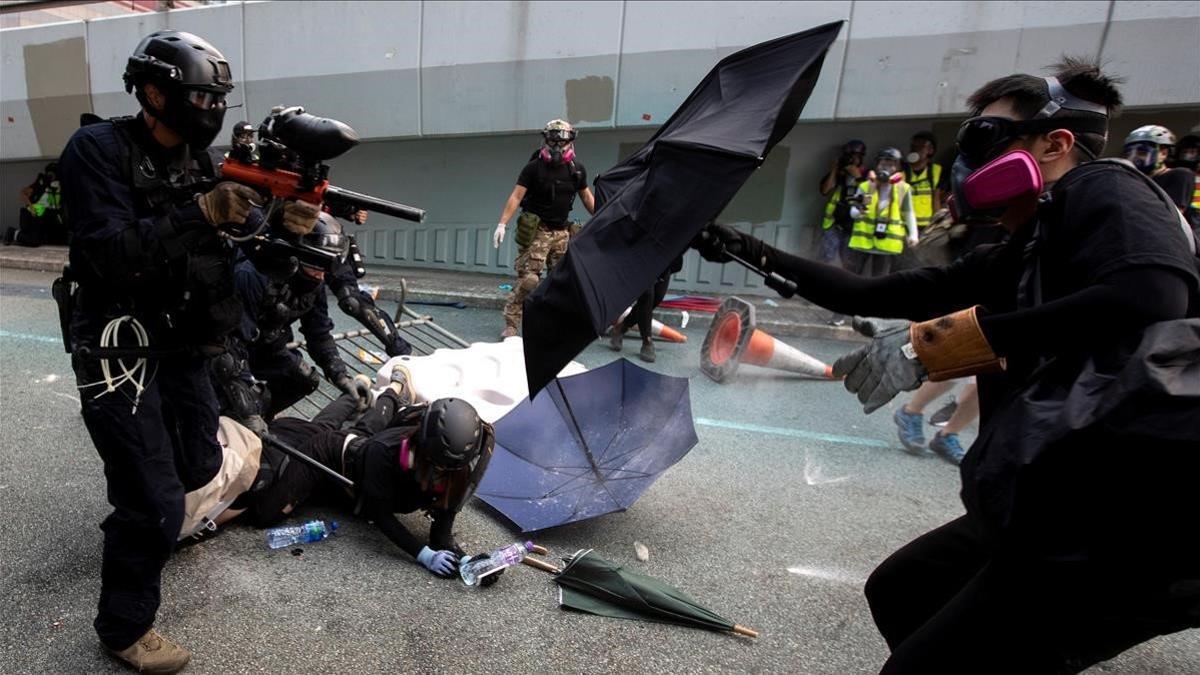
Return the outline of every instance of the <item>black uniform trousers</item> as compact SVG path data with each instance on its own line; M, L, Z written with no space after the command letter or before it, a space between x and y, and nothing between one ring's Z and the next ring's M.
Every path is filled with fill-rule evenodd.
M1157 635L1178 631L1200 622L1200 615L1188 617L1196 597L1179 597L1172 582L1147 571L1128 567L1105 568L1090 561L1052 560L1000 555L986 547L966 515L927 533L899 549L878 566L866 583L865 592L875 623L893 652L881 670L884 674L998 673L1076 673Z
M304 362L302 355L298 351L288 349L285 341L278 344L250 345L247 349L248 359L248 368L255 378L265 381L270 395L268 408L265 415L268 420L310 394L319 386L320 378L312 367Z
M209 482L220 469L223 456L216 437L218 422L218 403L203 360L185 357L149 361L148 383L134 409L134 387L130 382L107 394L103 384L81 389L82 415L93 442L104 463L108 500L115 510L101 524L104 540L100 600L94 626L103 644L114 650L126 649L152 627L160 599L160 573L175 547L183 520L184 494ZM79 386L102 381L99 360L75 358L73 365ZM112 370L121 371L114 360Z

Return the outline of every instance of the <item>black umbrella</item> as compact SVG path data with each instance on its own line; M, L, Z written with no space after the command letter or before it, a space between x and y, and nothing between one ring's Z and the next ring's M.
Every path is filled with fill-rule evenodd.
M769 152L792 129L818 78L825 55L841 28L839 21L810 30L753 46L722 59L644 147L595 180L598 210L550 274L525 301L523 321L524 348L530 395L535 395L571 360L657 279L707 222L715 219Z

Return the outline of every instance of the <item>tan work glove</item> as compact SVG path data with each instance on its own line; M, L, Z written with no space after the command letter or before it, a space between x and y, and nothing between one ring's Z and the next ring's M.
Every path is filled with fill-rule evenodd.
M284 203L282 223L286 230L297 235L304 235L309 233L314 229L321 211L320 205L316 205L300 200L289 200Z
M241 224L245 222L252 206L261 198L258 192L251 188L231 181L226 181L217 184L212 190L197 197L197 202L206 220L212 225L217 226L227 223Z

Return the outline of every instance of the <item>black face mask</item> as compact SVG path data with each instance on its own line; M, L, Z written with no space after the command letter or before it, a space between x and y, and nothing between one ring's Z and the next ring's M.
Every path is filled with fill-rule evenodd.
M167 97L165 107L157 113L164 124L180 135L192 150L199 151L208 148L220 132L226 110L223 103L206 110L198 108L190 103L179 92Z

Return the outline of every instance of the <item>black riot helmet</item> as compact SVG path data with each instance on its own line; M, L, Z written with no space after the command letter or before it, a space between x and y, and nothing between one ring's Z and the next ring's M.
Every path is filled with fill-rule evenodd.
M480 455L484 442L484 426L475 409L468 402L455 398L443 398L430 403L422 418L414 438L417 455L428 468L444 471L455 471L467 466Z
M255 128L247 121L240 121L234 125L232 132L232 136L236 141L247 142L253 142Z
M200 150L209 146L220 132L226 108L225 96L234 88L229 65L222 54L208 42L192 34L180 31L166 30L152 33L140 42L127 62L124 78L127 93L135 91L139 103L182 137L193 150ZM154 84L165 96L166 102L161 111L151 105L143 90L145 84Z
M314 252L317 256L325 255L335 258L339 263L344 261L349 251L349 239L345 234L341 223L332 215L323 211L319 213L317 222L310 232L301 236L298 245L302 250Z

